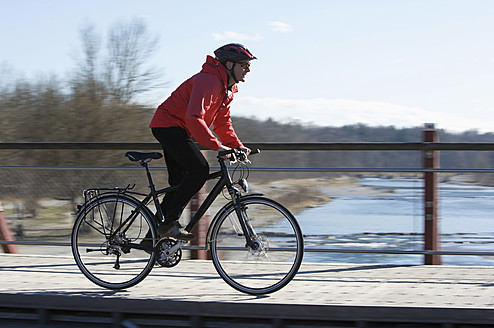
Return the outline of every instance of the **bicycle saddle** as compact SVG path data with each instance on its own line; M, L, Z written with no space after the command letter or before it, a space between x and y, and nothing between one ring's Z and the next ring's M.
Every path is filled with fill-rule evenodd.
M158 159L162 157L162 154L158 152L145 152L147 153L134 151L130 151L125 154L126 158L127 157L132 161L139 161L149 159Z

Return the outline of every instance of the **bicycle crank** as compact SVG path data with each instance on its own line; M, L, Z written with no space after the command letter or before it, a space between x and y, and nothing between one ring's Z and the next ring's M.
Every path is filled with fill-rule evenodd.
M187 242L183 241L178 241L173 239L167 238L162 238L156 245L155 250L157 258L157 262L160 266L165 267L173 267L177 265L180 261L182 256L182 251L181 247Z

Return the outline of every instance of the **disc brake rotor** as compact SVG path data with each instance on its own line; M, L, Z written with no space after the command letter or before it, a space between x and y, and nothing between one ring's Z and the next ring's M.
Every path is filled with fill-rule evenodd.
M257 247L256 249L250 248L249 247L251 255L258 257L260 257L265 256L265 255L269 249L269 240L266 238L259 236L258 235L258 239L256 241Z

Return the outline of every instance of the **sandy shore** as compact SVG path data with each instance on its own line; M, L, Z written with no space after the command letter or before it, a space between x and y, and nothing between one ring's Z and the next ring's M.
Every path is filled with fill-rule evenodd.
M356 196L360 195L364 196L383 195L393 192L392 189L377 188L370 186L363 186L358 183L358 178L348 177L340 177L327 179L320 178L306 179L287 179L261 184L256 184L251 186L251 192L259 192L270 198L272 198L287 206L291 211L298 212L310 207L315 207L330 202L332 198L351 195Z

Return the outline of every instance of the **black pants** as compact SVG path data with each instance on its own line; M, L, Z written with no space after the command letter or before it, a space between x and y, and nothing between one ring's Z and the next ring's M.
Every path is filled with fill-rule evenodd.
M168 181L170 186L179 185L178 189L173 192L167 193L160 204L167 223L179 219L185 207L193 196L200 190L206 181L209 173L209 164L199 149L184 129L177 127L170 127L168 128L152 128L152 133L162 146L164 152L164 156L168 171Z

